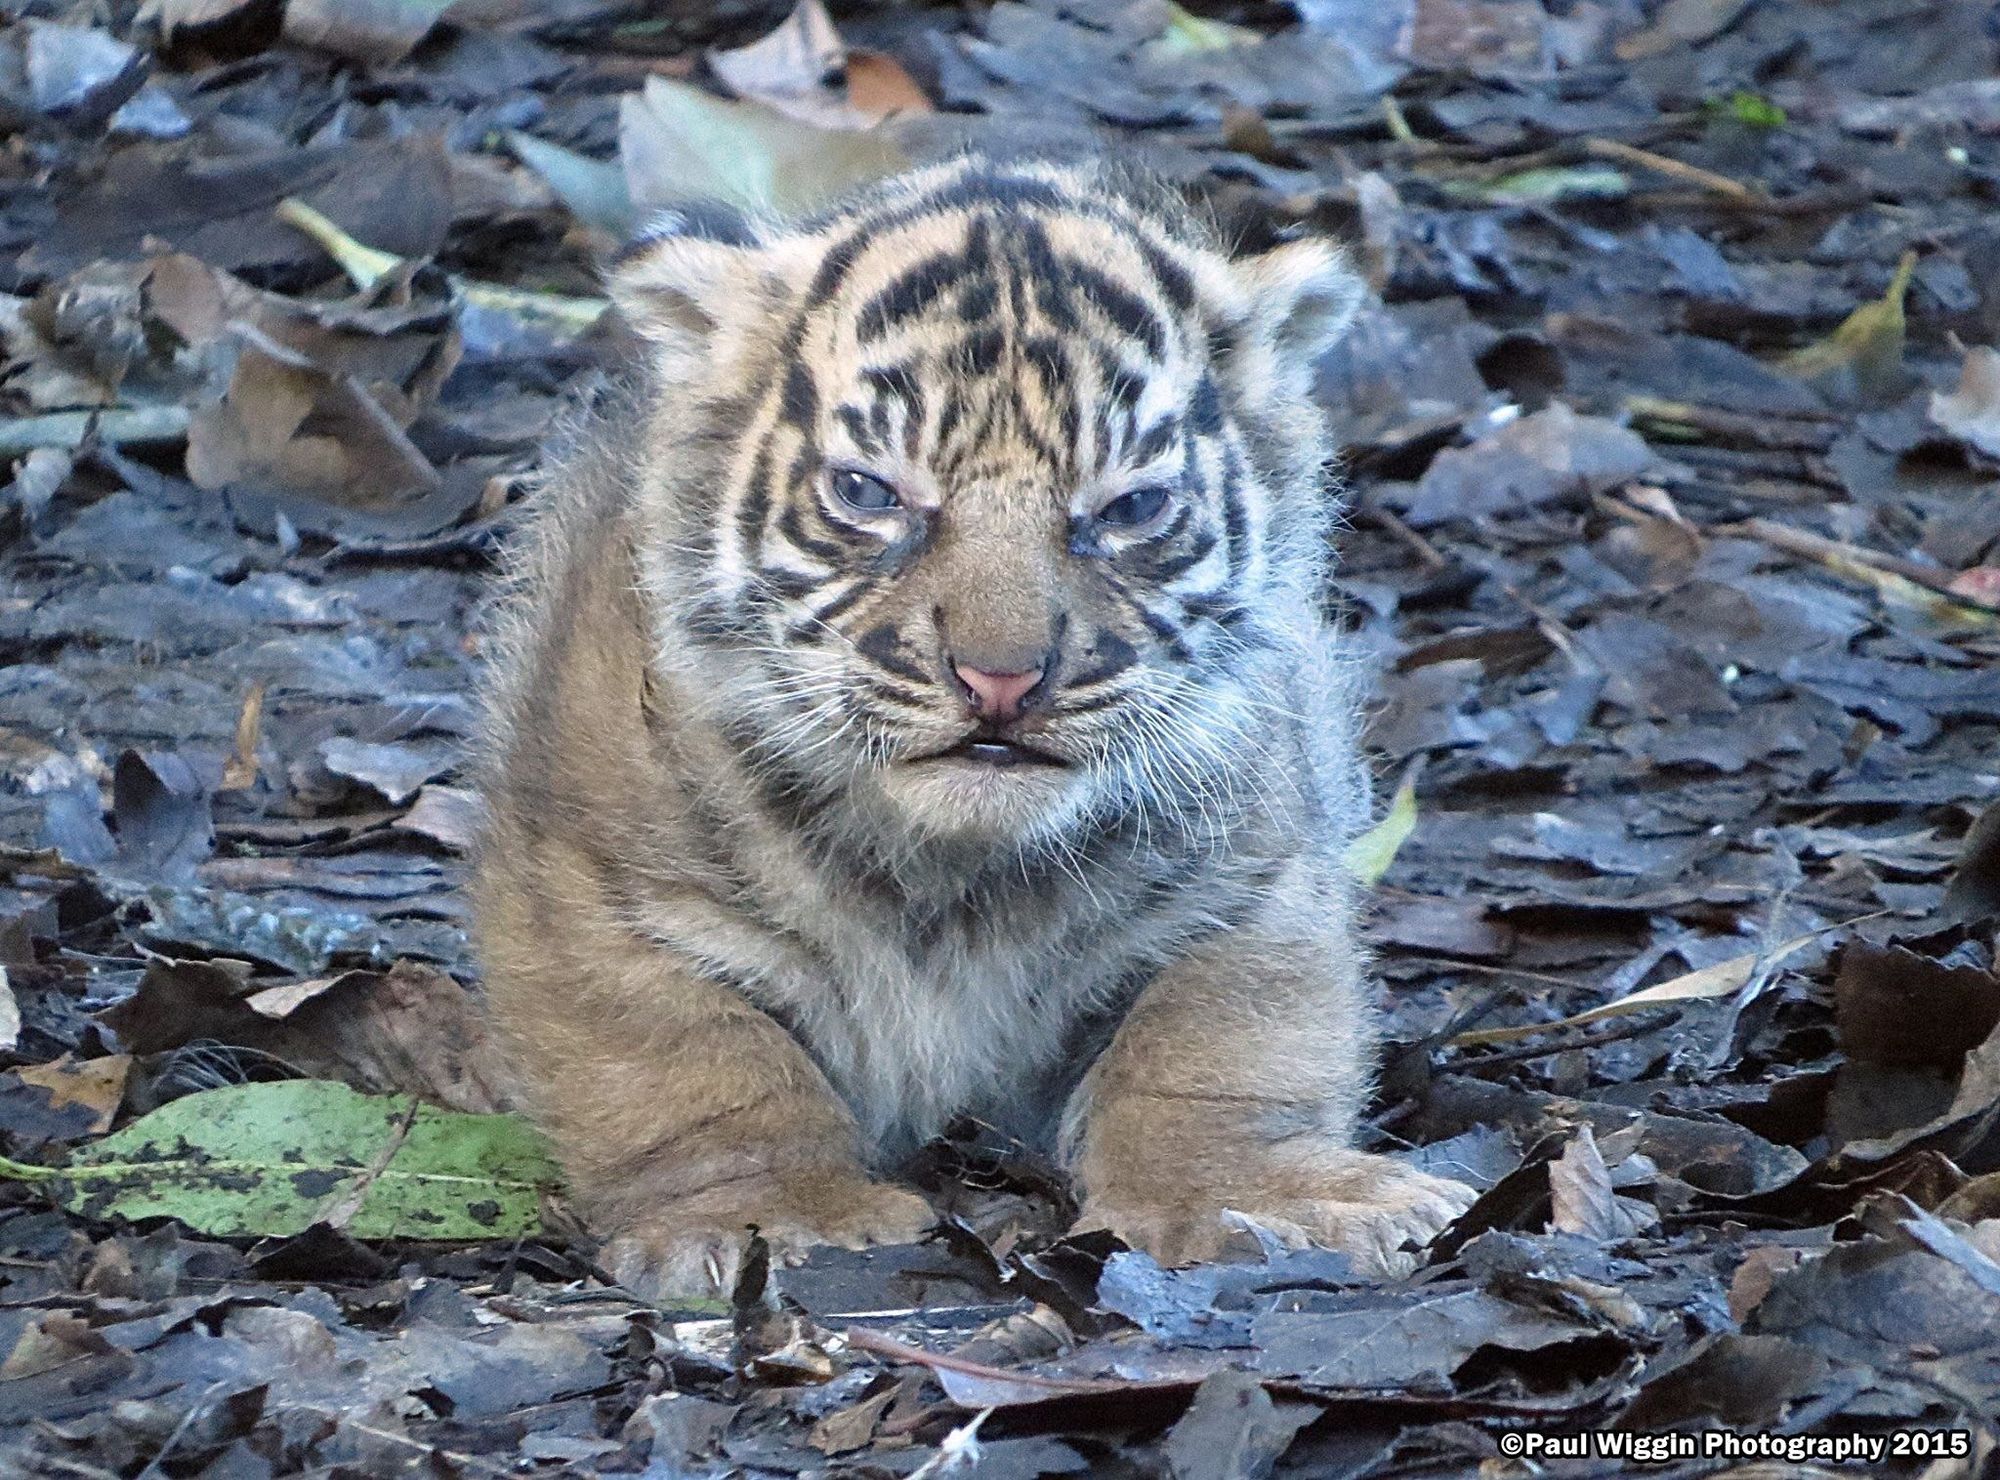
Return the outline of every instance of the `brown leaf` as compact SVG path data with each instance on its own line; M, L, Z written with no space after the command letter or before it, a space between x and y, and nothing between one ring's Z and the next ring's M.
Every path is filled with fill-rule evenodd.
M1969 567L1946 582L1949 593L1990 607L2000 607L2000 566Z
M1872 1064L1958 1070L1966 1057L2000 1024L2000 976L1971 966L1947 966L1901 946L1876 947L1858 939L1846 946L1834 985L1836 1022L1843 1050L1852 1060Z
M266 295L254 309L254 321L238 318L228 326L241 348L223 400L198 411L189 427L188 472L194 482L209 489L244 484L308 493L349 508L389 511L441 486L438 472L404 432L458 361L459 340L443 302L429 309L411 300L408 268L352 300L325 306L300 306Z
M1573 1233L1600 1240L1611 1238L1616 1224L1615 1201L1608 1170L1597 1147L1590 1126L1581 1126L1562 1154L1549 1165L1553 1208L1551 1224L1556 1231Z
M723 101L691 85L654 75L640 93L626 95L620 103L619 147L630 199L640 210L651 210L702 197L793 213L812 210L856 185L892 174L909 163L903 149L884 130L815 126L758 101Z
M1729 1287L1728 1304L1731 1317L1740 1324L1745 1321L1770 1291L1775 1281L1783 1274L1797 1267L1806 1257L1806 1249L1774 1244L1752 1247L1737 1268Z
M1658 10L1651 25L1621 40L1615 48L1618 58L1627 61L1636 61L1668 51L1682 45L1698 43L1718 34L1732 24L1748 6L1751 0L1670 0Z
M477 1005L465 988L437 968L405 960L385 972L349 972L293 1004L280 1021L266 1023L264 1032L246 1028L240 1039L321 1076L338 1078L369 1092L410 1093L451 1109L484 1113L508 1108L510 1075Z
M286 0L281 33L287 42L380 66L402 60L429 34L449 4L444 0L434 4L427 0Z
M22 1067L14 1072L21 1082L47 1090L54 1109L80 1105L94 1116L85 1133L96 1135L108 1131L121 1104L133 1060L127 1055L108 1055L83 1061L69 1054L47 1064Z
M1975 346L1966 350L1961 366L1959 382L1951 394L1932 392L1929 405L1930 419L1945 430L1992 458L2000 458L2000 352L1988 346Z
M225 762L219 791L244 790L255 786L259 773L257 753L259 747L266 685L262 680L253 682L246 694L238 715L232 752Z
M867 49L853 49L848 52L846 67L847 102L852 109L867 119L878 121L901 115L932 113L935 106L919 85L892 55Z
M24 1327L4 1362L0 1362L0 1381L16 1381L48 1372L83 1357L110 1354L116 1349L82 1317L66 1311L50 1311Z
M811 1447L826 1455L838 1455L867 1447L873 1440L876 1427L886 1409L910 1383L906 1378L902 1383L892 1383L872 1396L829 1414L814 1425L807 1440Z
M436 783L422 787L410 808L393 826L396 831L412 833L428 838L454 851L468 853L477 839L481 815L481 804L477 793Z

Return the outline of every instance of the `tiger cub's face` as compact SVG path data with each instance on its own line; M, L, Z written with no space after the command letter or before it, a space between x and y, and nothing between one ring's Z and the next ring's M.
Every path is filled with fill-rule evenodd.
M1086 170L963 161L897 180L832 216L788 230L680 219L629 256L613 283L625 314L656 342L672 447L707 448L715 486L676 488L661 520L677 564L652 580L696 647L720 717L782 792L803 802L842 791L906 821L918 835L1017 838L1059 832L1083 813L1143 797L1200 806L1261 727L1256 660L1314 585L1320 562L1323 435L1303 396L1310 362L1347 320L1360 289L1331 247L1306 241L1233 262L1178 212L1140 206Z

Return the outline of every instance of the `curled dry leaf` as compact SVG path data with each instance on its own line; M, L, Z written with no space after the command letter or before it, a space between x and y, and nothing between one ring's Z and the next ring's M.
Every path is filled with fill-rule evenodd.
M1951 394L1932 392L1929 405L1929 418L1943 429L1988 456L2000 460L2000 352L1988 346L1973 346L1965 351L1957 386Z
M627 94L620 102L620 152L631 202L644 212L695 199L712 199L752 208L770 208L786 214L809 211L858 184L894 173L909 162L901 147L883 132L818 128L758 102L721 100L689 84L656 76L648 79L641 93Z

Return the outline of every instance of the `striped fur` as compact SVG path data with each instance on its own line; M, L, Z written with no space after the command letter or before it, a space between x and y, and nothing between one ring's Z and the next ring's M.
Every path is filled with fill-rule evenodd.
M666 1284L687 1285L694 1249L713 1259L739 1213L849 1242L904 1231L911 1209L855 1168L886 1168L959 1113L1046 1142L1062 1112L1087 1207L1130 1222L1099 1165L1119 1117L1092 1111L1178 995L1204 997L1237 959L1275 962L1276 986L1243 982L1211 1018L1250 1013L1237 1073L1283 1089L1239 1134L1345 1151L1366 1082L1371 1029L1337 858L1366 809L1347 670L1320 615L1330 513L1325 430L1306 396L1312 360L1350 314L1359 290L1334 248L1307 240L1243 259L1163 188L1091 166L965 158L889 181L813 220L787 224L710 212L669 217L616 268L616 301L652 349L637 402L601 420L549 479L499 638L479 921L496 1016L586 1199L602 1222L632 1231ZM953 668L1044 673L1014 737L1060 763L997 768L938 757L977 732ZM1318 963L1289 983L1284 962L1302 951Z

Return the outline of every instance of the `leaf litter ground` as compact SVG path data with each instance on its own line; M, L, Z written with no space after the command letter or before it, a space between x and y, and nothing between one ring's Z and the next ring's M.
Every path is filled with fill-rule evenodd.
M1203 11L1085 1L781 13L763 6L169 4L13 7L0 46L5 597L0 597L0 1049L0 1467L17 1474L1298 1475L1612 1474L1617 1458L1517 1459L1525 1435L1759 1433L1850 1444L1825 1472L1972 1475L1990 1466L2000 1401L2000 612L2000 49L1991 6L1936 0L1546 6L1519 0L1323 0ZM1385 1286L1244 1227L1240 1262L1172 1272L1103 1238L1055 1239L1066 1209L1049 1171L970 1137L932 1150L922 1171L949 1216L930 1243L751 1272L728 1309L648 1310L604 1280L506 1098L472 1002L459 869L477 809L461 774L484 580L545 430L632 350L596 305L593 266L647 208L698 193L793 202L971 139L1007 149L1096 125L1212 201L1250 239L1295 222L1347 236L1379 295L1320 381L1351 452L1339 600L1380 681L1369 735L1383 777L1415 798L1374 911L1392 1033L1372 1134L1483 1189L1413 1278ZM1749 1474L1755 1458L1695 1452L1653 1474ZM1896 1430L1945 1436L1897 1457L1853 1445Z

